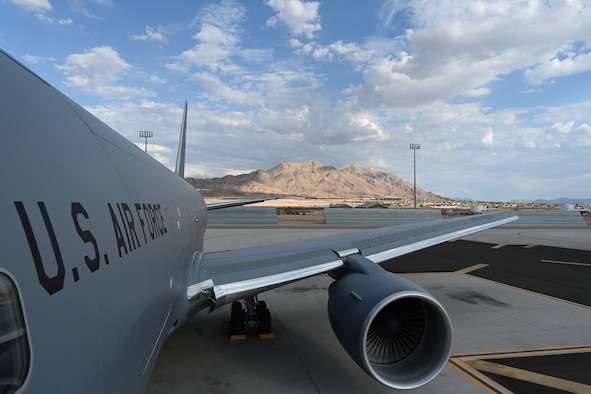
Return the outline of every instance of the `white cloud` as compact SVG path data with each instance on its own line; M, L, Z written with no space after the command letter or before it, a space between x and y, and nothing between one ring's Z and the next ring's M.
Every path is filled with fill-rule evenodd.
M66 64L55 66L60 70L66 74L66 85L78 88L97 96L116 98L126 98L136 96L154 96L154 93L144 88L137 88L126 86L122 86L117 82L132 70L132 66L126 62L120 57L119 53L109 46L99 46L88 50L84 53L78 54L72 54L67 57Z
M469 90L465 92L463 92L463 95L469 97L480 97L488 95L490 93L490 89L481 87L477 88L469 89Z
M165 29L161 26L159 26L155 29L150 26L146 25L145 28L145 33L141 34L133 34L129 36L131 40L148 41L168 42L168 39L165 34L167 33Z
M356 43L345 43L342 41L336 41L327 47L338 57L346 59L354 63L364 63L369 61L376 57L375 51L371 49L367 49L362 47Z
M89 19L93 19L97 20L101 19L100 17L93 13L89 11L85 5L82 0L72 0L71 7L70 5L71 10L72 10L81 14L87 18ZM99 4L101 3L96 3Z
M267 25L273 27L277 27L280 23L284 23L290 30L293 35L304 35L309 39L313 38L315 32L321 30L320 17L318 13L318 8L321 2L308 2L297 0L267 0L266 4L274 10L277 14L267 20Z
M573 46L569 44L568 56L558 61L557 56L565 50L565 44L582 37L591 38L588 27L588 21L591 17L591 9L582 7L579 2L554 1L550 3L532 0L528 2L511 2L501 1L479 2L450 1L439 4L423 1L391 1L392 13L405 12L417 27L407 30L403 36L407 46L406 50L383 57L368 65L364 75L365 83L353 92L360 96L360 100L381 107L420 107L438 100L446 100L461 94L474 97L489 93L486 85L500 76L530 67L536 67L527 72L528 80L538 82L556 76L562 76L591 69L591 54L583 53L584 45Z
M526 70L525 75L528 81L534 84L538 84L550 79L558 77L562 77L584 72L591 71L591 52L584 53L568 52L562 57L555 57L538 65L532 69Z
M238 46L240 39L240 33L239 24L245 16L245 8L230 1L224 1L218 5L209 5L193 20L193 25L199 26L199 30L193 37L197 42L195 46L183 52L174 58L175 62L165 65L169 69L187 72L194 67L206 67L212 70L230 72L236 69L230 57L239 54L240 50Z
M246 8L235 0L222 0L217 4L213 3L205 5L202 10L194 19L192 23L194 25L213 25L222 27L226 30L231 30L236 32L237 24L243 20L246 12Z
M212 70L223 70L231 62L229 58L233 53L233 44L237 41L235 37L226 33L214 26L205 26L195 37L199 43L192 48L184 51L177 58L178 62L169 64L168 67L174 69L179 69L187 71L192 67L207 67Z
M480 141L481 141L481 143L487 146L493 146L494 144L494 133L492 129L491 128L487 128L487 129L483 131Z
M566 123L562 122L557 122L552 125L552 129L555 130L560 133L569 133L572 129L574 125L574 121L572 119L571 121Z
M12 3L17 5L29 11L36 12L44 12L52 10L52 6L48 0L11 0Z
M111 0L92 0L93 3L104 6L109 7L113 7L114 5L113 1Z
M367 141L367 139L382 140L386 140L387 138L386 134L380 125L378 119L372 119L372 115L365 113L351 113L348 122L352 129L356 130L358 134L353 140L356 141Z
M246 89L236 89L223 82L217 76L207 73L194 73L193 77L200 82L201 85L215 93L218 97L223 99L230 103L235 103L243 105L259 106L263 104L263 100L258 92L250 92Z
M46 15L46 13L52 10L53 8L49 0L11 0L12 3L17 5L23 8L28 11L35 12L35 16L37 19L52 23L54 23L56 19ZM74 22L68 18L61 18L56 20L58 24L63 25L70 25Z
M57 59L53 57L48 57L46 58L32 55L28 54L24 54L23 59L24 61L30 64L36 64L48 62L55 62Z
M288 41L289 46L295 49L296 53L306 56L310 55L314 60L321 61L334 61L349 62L356 68L361 65L366 64L377 57L374 50L364 48L356 43L345 43L340 40L330 44L326 45L313 41L305 43L293 38Z

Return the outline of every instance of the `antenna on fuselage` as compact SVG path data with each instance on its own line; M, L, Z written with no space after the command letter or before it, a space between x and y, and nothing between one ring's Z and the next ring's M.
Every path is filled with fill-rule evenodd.
M182 178L184 178L185 156L186 135L187 119L187 110L188 104L186 99L184 105L184 110L182 120L180 136L175 171L175 173Z

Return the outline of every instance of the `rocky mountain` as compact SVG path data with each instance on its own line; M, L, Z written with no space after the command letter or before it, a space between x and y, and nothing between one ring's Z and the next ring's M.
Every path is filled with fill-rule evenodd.
M233 196L256 195L296 196L318 198L345 198L368 197L393 198L413 198L413 183L405 181L395 175L355 165L347 164L339 167L327 166L312 160L301 163L282 163L268 170L259 170L246 174L234 176L229 175L220 178L204 179L187 178L188 182L201 191L204 196ZM417 199L445 199L446 198L425 191L417 186Z

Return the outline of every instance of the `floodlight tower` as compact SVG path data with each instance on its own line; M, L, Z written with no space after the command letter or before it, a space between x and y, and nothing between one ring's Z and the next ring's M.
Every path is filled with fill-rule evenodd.
M416 150L420 149L421 144L411 143L410 145L410 149L413 150L413 160L414 166L413 170L414 174L414 209L418 208L417 207L416 186Z
M153 136L153 132L151 131L139 131L139 137L145 139L145 151L147 154L147 142L148 138L152 138Z

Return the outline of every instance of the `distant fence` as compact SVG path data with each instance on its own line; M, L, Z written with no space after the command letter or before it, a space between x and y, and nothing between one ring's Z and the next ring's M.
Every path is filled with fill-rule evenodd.
M586 227L587 225L579 211L536 211L518 210L514 212L520 219L505 226L511 226L515 227L522 226L553 226L576 227Z
M208 212L208 224L277 224L276 207L232 207L228 208L213 210Z
M324 208L324 223L328 225L364 225L387 226L443 219L440 209L402 209ZM208 212L208 223L213 224L278 224L276 207L232 207ZM519 216L520 220L506 225L516 227L522 226L559 227L583 227L588 226L578 211L538 211L518 210L513 212ZM305 214L301 219L307 219ZM305 224L305 220L300 221Z
M437 209L371 209L357 208L353 209L343 208L326 208L324 211L326 224L331 225L381 225L385 226L412 223L442 219L441 211Z

